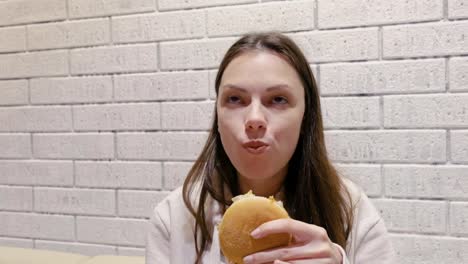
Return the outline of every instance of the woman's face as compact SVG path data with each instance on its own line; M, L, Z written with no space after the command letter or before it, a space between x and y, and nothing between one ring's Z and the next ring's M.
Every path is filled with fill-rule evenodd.
M300 133L305 106L303 86L295 69L279 56L273 53L264 51L250 51L238 56L230 62L226 68L221 80L217 102L218 128L223 146L227 154L237 171L239 176L247 180L263 180L273 177L285 177L287 170L287 165L296 147Z

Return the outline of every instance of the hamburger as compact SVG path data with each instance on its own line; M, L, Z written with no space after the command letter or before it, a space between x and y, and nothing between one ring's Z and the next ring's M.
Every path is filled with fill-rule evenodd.
M247 193L233 198L233 203L226 211L219 226L219 239L222 252L229 262L233 264L243 264L243 258L248 255L261 251L272 248L289 245L291 241L291 235L287 233L273 234L257 239L252 238L250 233L259 226L264 223L273 220L284 218L290 218L287 212L284 208L281 201L277 201L271 196L268 198L254 195L251 190Z

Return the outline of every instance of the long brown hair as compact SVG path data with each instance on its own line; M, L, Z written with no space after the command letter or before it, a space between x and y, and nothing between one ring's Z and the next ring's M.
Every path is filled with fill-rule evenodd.
M297 71L305 91L305 110L301 128L301 133L294 153L288 164L288 172L284 182L284 205L290 216L294 219L323 227L327 232L331 240L344 248L352 226L353 213L350 196L333 166L327 156L324 138L319 92L310 68L303 54L294 42L286 36L276 32L246 34L231 46L225 55L219 67L215 83L216 94L218 94L220 83L225 69L232 60L245 52L254 50L272 52L282 57ZM224 209L232 203L225 200L224 186L228 187L233 196L240 194L236 170L230 161L222 145L217 125L218 119L215 106L212 126L204 148L188 174L183 186L183 195L184 203L195 219L194 239L197 256L195 263L200 263L204 251L212 241L211 232L213 227L205 209L208 195L218 202ZM196 190L197 201L193 201L192 197Z

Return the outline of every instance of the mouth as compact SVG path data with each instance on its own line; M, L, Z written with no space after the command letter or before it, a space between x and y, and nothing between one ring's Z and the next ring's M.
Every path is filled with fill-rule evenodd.
M268 144L262 141L250 141L243 144L242 145L249 153L254 154L260 154L266 151L269 146Z

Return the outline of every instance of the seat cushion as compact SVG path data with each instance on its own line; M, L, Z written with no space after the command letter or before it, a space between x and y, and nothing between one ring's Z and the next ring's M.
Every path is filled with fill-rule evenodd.
M44 250L32 249L21 248L13 247L0 247L0 264L61 264L65 263L72 264L81 264L91 257L87 256L76 254L60 252Z
M93 257L82 264L110 264L108 263L117 264L144 264L145 260L144 257L128 256L120 256L100 255L102 256L97 256Z

